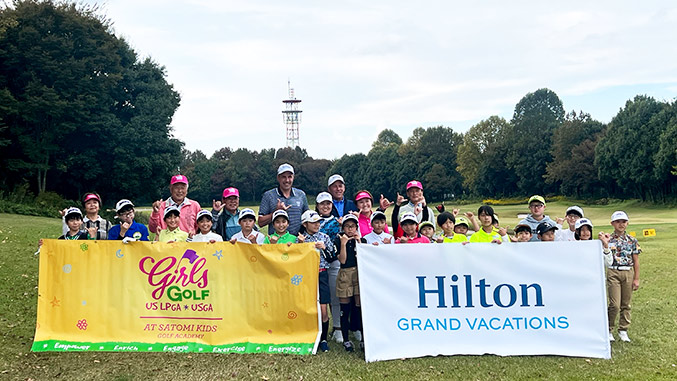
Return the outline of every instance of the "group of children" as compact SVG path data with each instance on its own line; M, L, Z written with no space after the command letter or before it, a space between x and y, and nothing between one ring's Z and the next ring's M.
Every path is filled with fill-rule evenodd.
M593 236L593 225L579 206L571 206L565 211L568 229L562 229L562 220L554 221L544 214L546 200L537 194L529 199L530 215L513 228L513 235L508 235L508 229L499 225L497 216L490 205L482 205L477 212L478 222L471 211L461 216L458 209L448 212L442 206L436 220L441 233L436 235L436 228L428 217L428 208L424 207L418 215L413 211L399 212L399 201L393 213L392 235L389 230L385 213L371 210L372 198L368 191L359 191L355 198L359 211L347 213L339 218L332 214L332 196L325 191L316 196L316 211L308 210L302 214L302 227L297 236L288 232L289 216L285 210L276 210L272 216L273 233L267 236L256 229L256 213L250 208L241 209L238 218L240 231L232 236L230 243L265 244L288 244L312 242L320 254L319 289L322 323L320 351L329 351L327 340L329 319L328 308L332 297L328 271L333 261L341 263L335 285L335 294L340 304L340 331L345 351L354 351L355 346L349 339L349 331L354 331L363 349L359 284L357 273L357 243L377 245L411 243L504 243L511 242L592 240ZM628 218L626 212L618 211L612 215L613 234L601 232L597 236L603 246L604 259L607 269L609 340L615 340L612 331L620 311L618 334L621 340L630 341L627 332L630 322L630 303L632 292L639 287L639 266L638 255L641 251L636 239L626 233ZM82 202L87 215L83 218L81 210L73 207L64 211L64 233L59 239L71 240L102 239L130 241L149 241L149 232L145 225L136 222L134 204L129 200L120 200L115 208L119 224L112 225L98 215L101 205L101 197L95 193L86 193ZM181 212L177 206L166 206L162 217L167 228L159 231L154 240L164 242L190 241L195 242L223 242L222 236L212 231L213 217L211 211L201 210L196 215L197 232L191 236L179 227Z

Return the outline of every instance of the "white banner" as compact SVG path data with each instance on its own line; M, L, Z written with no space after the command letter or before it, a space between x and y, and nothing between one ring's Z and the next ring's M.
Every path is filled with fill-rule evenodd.
M434 244L358 245L358 267L364 328L365 356L367 362L434 355L482 354L509 355L554 355L611 358L611 350L608 338L605 280L601 242L597 241L547 242L495 244L473 243L464 246L456 243Z

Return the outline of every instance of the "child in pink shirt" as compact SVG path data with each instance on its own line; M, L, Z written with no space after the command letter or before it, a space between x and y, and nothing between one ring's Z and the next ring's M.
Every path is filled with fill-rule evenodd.
M430 240L425 236L421 234L417 231L418 222L415 214L411 213L405 213L401 216L399 224L403 231L403 236L395 241L398 243L430 243Z

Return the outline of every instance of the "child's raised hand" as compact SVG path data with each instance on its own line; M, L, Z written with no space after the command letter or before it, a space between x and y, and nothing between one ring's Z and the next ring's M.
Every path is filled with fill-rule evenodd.
M213 199L212 202L212 206L213 210L219 212L223 207L224 206L221 201L218 201Z
M388 237L387 237L383 239L384 244L390 244L392 242L392 238Z
M87 229L89 236L89 237L96 238L97 234L97 228L95 227L91 227Z
M153 202L152 206L153 210L154 213L158 213L160 208L161 202L161 200L156 200L158 201Z
M455 217L460 213L460 209L456 208L455 207L452 211L452 215Z
M272 235L268 237L270 238L269 239L270 243L275 244L278 242L279 238L278 236Z
M299 234L297 238L298 243L304 243L306 238L305 237L303 234Z
M59 211L59 212L62 217L66 215L65 214L67 210L67 208L64 209Z
M403 197L405 196L400 195L399 192L397 194L396 203L399 207L400 206L405 202L408 200Z
M232 244L235 244L237 240L234 236L233 238L232 238L228 241Z
M349 213L359 218L359 214L360 215L359 211L350 211Z
M351 239L345 234L339 234L339 239L340 237L341 244L347 244L347 242Z
M256 237L253 233L251 234L246 238L253 244L257 243L256 241Z
M510 241L513 242L518 242L518 238L515 236L509 236Z
M610 240L610 234L608 233L600 232L598 235L598 239L603 242L602 243L604 248L607 248Z
M383 194L381 194L379 204L381 209L385 211L388 207L392 205L393 203L383 196Z
M474 217L474 213L469 211L470 212L465 212L464 215L470 220L472 220Z
M128 222L123 222L121 225L120 231L120 235L124 236L124 234L128 231L131 226L132 225ZM159 235L159 232L158 233Z
M442 243L444 242L444 238L442 236L438 236L440 237L437 237L435 241L438 243Z
M423 207L419 205L421 204L417 204L414 209L414 211L413 211L415 215L419 215L422 212L423 208Z
M556 224L561 225L563 224L564 220L564 218L559 217L557 218L556 219Z
M325 248L326 250L326 244L325 246L324 242L319 241L315 243L315 248L324 250Z
M288 210L291 206L292 205L287 205L278 198L276 209L277 210Z
M503 237L504 236L508 233L507 232L508 227L501 227L500 229L499 227L498 234Z

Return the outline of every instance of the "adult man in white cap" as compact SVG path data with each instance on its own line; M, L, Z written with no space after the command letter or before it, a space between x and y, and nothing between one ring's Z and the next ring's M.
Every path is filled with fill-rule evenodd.
M259 217L258 221L260 228L269 225L268 231L271 235L274 231L272 224L272 215L277 210L285 210L289 217L289 223L288 232L293 235L297 235L301 226L301 217L302 213L309 209L305 192L293 186L295 172L293 167L289 163L285 163L278 166L277 175L278 187L271 189L263 194L259 210Z
M345 182L342 176L338 174L334 174L328 178L328 191L332 197L332 203L333 205L331 214L335 216L338 220L341 218L347 213L358 210L353 200L344 198L345 188Z

